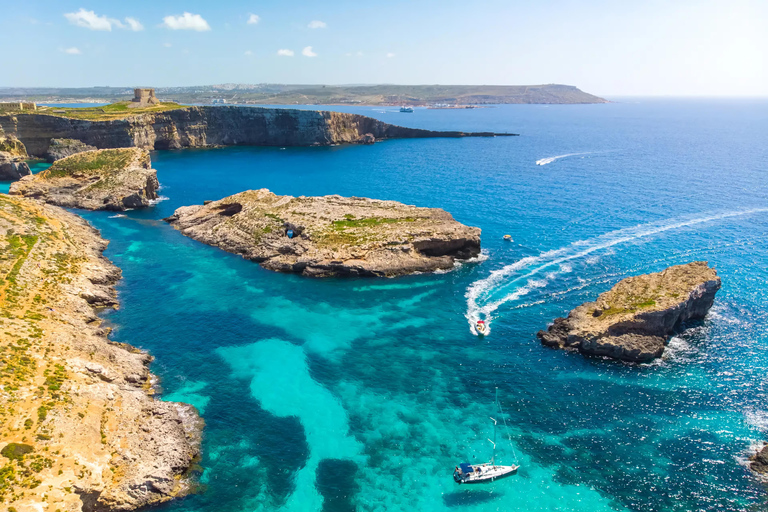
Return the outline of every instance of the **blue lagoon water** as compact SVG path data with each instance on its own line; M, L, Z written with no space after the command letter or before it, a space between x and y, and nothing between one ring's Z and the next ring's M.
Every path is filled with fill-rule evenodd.
M626 99L613 104L576 106L511 106L471 110L418 110L412 115L374 106L344 109L419 128L520 132L520 138L395 140L369 146L309 148L235 148L154 152L152 158L167 199L145 211L84 213L111 243L105 254L123 269L119 310L104 315L115 328L112 338L145 348L157 357L151 368L161 379L162 399L193 402L206 420L200 493L160 507L166 512L466 510L471 511L736 511L765 508L767 488L747 471L744 461L757 442L768 438L768 267L768 197L768 101ZM311 279L265 271L255 264L184 237L161 221L179 207L258 187L290 195L358 195L447 209L458 221L483 228L484 261L462 264L449 273L388 279ZM724 279L709 317L673 339L663 360L651 364L630 365L542 347L534 335L555 317L596 296L622 278L694 260L708 260ZM457 462L485 462L491 455L493 400L497 387L512 443L501 430L496 461L522 465L517 475L483 486L457 486L450 477ZM490 319L491 334L483 340L471 335L468 319L480 313Z

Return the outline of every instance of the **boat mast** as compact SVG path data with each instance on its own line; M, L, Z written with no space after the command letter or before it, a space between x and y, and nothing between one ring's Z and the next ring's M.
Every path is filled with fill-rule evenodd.
M496 438L497 428L497 420L492 417L490 417L494 424L494 431L493 440L488 439L493 445L492 457L491 461L491 465L494 465L495 461ZM498 387L496 387L495 404L498 412Z

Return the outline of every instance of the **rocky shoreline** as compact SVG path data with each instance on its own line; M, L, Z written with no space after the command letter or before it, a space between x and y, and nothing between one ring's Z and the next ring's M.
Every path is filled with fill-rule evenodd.
M108 244L83 219L58 207L25 198L0 195L0 243L5 248L0 259L0 273L6 278L0 281L0 325L6 334L1 341L4 353L0 375L0 471L5 476L0 485L0 497L7 506L20 510L38 510L41 503L49 510L127 511L168 500L189 491L189 472L199 456L202 421L192 405L154 400L151 388L152 377L147 367L152 356L127 345L110 342L94 308L116 306L115 284L120 278L120 270L101 255Z
M704 318L711 307L716 293L720 289L721 281L714 269L710 268L706 262L694 262L684 265L672 266L661 272L626 278L598 297L596 301L583 304L570 312L566 318L557 318L547 330L538 331L537 335L543 344L553 347L576 349L585 354L603 356L633 362L646 362L661 357L671 335L679 329L684 322Z
M293 272L314 277L343 276L375 276L388 277L453 268L455 261L468 259L480 254L480 229L463 225L454 220L450 214L440 209L415 207L396 202L353 197L347 198L339 196L307 197L278 196L266 189L247 191L201 205L181 207L167 221L186 236L257 262L267 269L284 272Z
M315 111L253 107L216 107L194 106L159 112L141 113L114 120L95 120L79 119L48 113L19 113L11 115L0 115L0 129L16 137L25 144L30 155L47 158L52 139L69 139L101 149L127 147L137 147L147 149L170 149L242 145L261 146L307 146L352 143L371 143L375 141L397 138L464 137L490 137L516 134L472 133L456 131L434 131L401 127L389 124L362 115L324 111Z
M10 194L39 199L45 202L59 206L92 210L104 210L121 211L131 208L148 207L157 196L159 185L155 171L152 167L148 150L136 148L122 148L120 149L95 150L76 153L57 160L50 168L34 175L25 176L11 185Z

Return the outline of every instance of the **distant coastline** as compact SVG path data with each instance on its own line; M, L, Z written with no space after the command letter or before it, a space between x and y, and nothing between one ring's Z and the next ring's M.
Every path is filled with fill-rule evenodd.
M574 86L557 84L493 86L483 85L372 85L339 86L321 85L250 84L223 84L205 86L156 88L158 96L164 101L172 101L185 104L297 105L372 106L416 106L453 105L458 106L504 104L583 104L608 103L606 99L584 92ZM38 103L111 103L127 100L133 95L132 87L44 88L0 87L0 101L34 101Z

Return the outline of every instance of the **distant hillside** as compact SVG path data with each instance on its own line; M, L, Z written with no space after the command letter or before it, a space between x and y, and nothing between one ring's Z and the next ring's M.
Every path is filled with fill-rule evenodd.
M157 88L157 95L165 101L174 101L182 103L206 103L219 102L249 104L314 104L321 105L344 104L377 105L425 105L440 104L463 105L504 104L569 104L606 103L604 99L584 92L574 86L554 84L521 86L447 85L351 85L345 86L266 84L223 84L204 86ZM112 102L130 99L133 95L132 87L93 87L89 88L0 88L0 101L25 100L41 102L74 101L97 101Z

